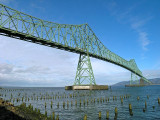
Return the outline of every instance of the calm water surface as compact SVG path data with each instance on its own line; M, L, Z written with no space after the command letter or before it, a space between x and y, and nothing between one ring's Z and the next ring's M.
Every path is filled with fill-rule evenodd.
M14 88L9 87L2 89L4 90L0 90L0 97L6 100L11 100L12 104L13 103L13 101L15 106L19 105L22 103L22 99L23 97L23 102L25 102L27 106L30 104L35 108L40 109L41 113L45 113L46 110L48 115L48 116L52 114L53 110L57 116L58 113L59 115L60 120L83 120L85 113L87 116L88 120L98 120L98 112L101 111L102 116L101 120L106 120L106 111L109 111L109 116L110 120L114 119L115 114L114 111L116 106L118 109L118 115L117 120L160 120L160 106L158 103L158 97L160 97L160 86L146 86L144 87L126 87L128 88L122 87L113 87L109 90L97 90L91 91L87 90L77 91L67 91L63 88L18 88L20 87ZM129 111L129 104L133 104L132 105L133 116L130 116ZM121 104L121 101L120 96L126 96L130 95L129 99L128 97L123 99L123 104ZM147 104L147 107L145 112L143 112L143 108L145 108L145 100ZM117 100L113 100L113 96L116 96ZM51 109L51 100L53 102L53 106ZM65 109L63 106L63 102L65 102ZM138 95L140 99L138 101L137 99ZM19 100L17 103L17 98L19 98ZM77 100L77 106L75 103ZM59 108L57 105L59 102ZM46 109L45 106L45 101L46 103ZM87 105L87 101L88 99L88 103ZM68 104L67 106L67 102L68 100ZM80 102L81 100L81 104L80 106ZM154 110L153 106L155 106ZM149 96L148 98L146 97ZM29 102L28 100L29 97ZM109 97L109 102L108 100ZM95 98L95 103L94 101ZM85 100L85 105L84 103Z

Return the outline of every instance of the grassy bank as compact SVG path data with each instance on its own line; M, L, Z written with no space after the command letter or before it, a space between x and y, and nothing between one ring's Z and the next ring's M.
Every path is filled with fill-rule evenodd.
M33 106L29 105L28 108L25 103L23 103L19 106L15 106L11 103L0 98L0 119L5 120L18 120L16 119L21 120L47 120L45 119L49 120L52 118L46 118L48 117L40 113L40 111L36 109L34 110L33 111Z

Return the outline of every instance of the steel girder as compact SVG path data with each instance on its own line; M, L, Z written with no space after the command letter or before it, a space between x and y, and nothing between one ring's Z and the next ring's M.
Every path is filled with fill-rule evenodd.
M79 62L78 63L76 75L74 85L80 85L85 84L94 85L96 84L93 71L90 60L89 55L86 55L80 54L79 58Z
M131 72L131 76L130 85L135 84L139 84L140 82L140 81L137 75Z
M107 49L97 37L90 27L86 24L76 25L64 24L60 24L43 20L26 14L13 9L2 4L0 4L0 34L3 35L27 41L45 45L52 47L56 47L56 48L78 53L89 54L89 56L97 58L106 61L110 62L125 68L129 70L135 74L141 77L143 77L142 73L138 68L134 60L132 59L129 61L126 60ZM145 80L147 80L146 77Z

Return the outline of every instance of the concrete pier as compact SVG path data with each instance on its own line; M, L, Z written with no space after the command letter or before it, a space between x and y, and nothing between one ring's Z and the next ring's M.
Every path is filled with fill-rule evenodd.
M137 87L148 86L146 85L142 84L144 85L140 84L135 84L131 85L125 85L125 87Z
M156 85L154 86L159 85L160 85L160 84L149 84L141 85L143 84L135 85L137 84L133 85L125 85L125 87L140 87L147 86L151 86Z
M65 86L65 90L108 90L108 85L74 85L72 86Z

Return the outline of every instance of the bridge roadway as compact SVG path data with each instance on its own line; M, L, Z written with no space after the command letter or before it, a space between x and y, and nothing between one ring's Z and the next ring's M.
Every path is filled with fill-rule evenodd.
M0 34L6 36L26 41L43 45L68 51L71 52L75 52L75 53L88 55L95 58L115 64L124 68L128 70L137 75L147 82L151 83L145 78L146 77L143 77L142 73L138 68L133 58L129 61L126 60L107 49L97 37L90 27L86 24L78 25L60 24L46 21L26 14L13 9L2 4L0 4Z

